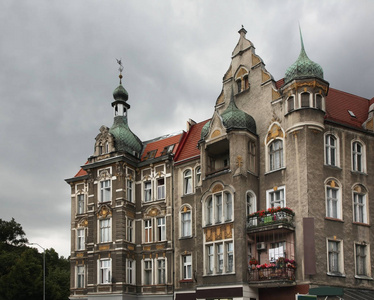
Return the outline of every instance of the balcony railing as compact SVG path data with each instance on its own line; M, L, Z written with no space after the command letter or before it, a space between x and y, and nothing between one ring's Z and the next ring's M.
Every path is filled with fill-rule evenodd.
M249 281L295 281L295 269L296 268L288 266L290 267L285 266L285 267L278 268L280 267L259 268L255 267L254 269L249 268Z
M272 208L265 210L259 211L249 215L247 219L247 229L253 229L257 227L269 225L285 224L289 225L293 227L294 213L291 209L286 207L282 208L278 207L276 208Z

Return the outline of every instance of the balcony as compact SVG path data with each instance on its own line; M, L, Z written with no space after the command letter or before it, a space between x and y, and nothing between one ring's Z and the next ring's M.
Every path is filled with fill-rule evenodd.
M262 268L257 265L254 269L249 268L249 272L248 281L251 283L264 284L266 283L268 285L272 283L277 284L280 282L286 284L288 283L293 284L295 280L295 269L294 265L290 266L278 267L267 267Z
M258 211L249 215L247 219L247 233L255 232L271 230L276 229L284 229L294 230L294 212L289 208L285 207L283 208L279 207L273 208L275 207L267 209L269 210L264 210Z

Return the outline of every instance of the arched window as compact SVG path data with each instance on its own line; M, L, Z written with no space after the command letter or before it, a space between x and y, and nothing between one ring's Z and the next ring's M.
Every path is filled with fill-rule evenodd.
M318 93L315 97L315 103L314 107L318 109L322 109L321 110L323 109L322 102L322 96L319 94Z
M337 151L338 149L337 144L337 139L334 135L330 134L327 134L325 137L325 161L326 165L338 166L337 165Z
M206 204L206 225L208 225L213 223L213 201L211 196L207 199Z
M287 100L287 111L290 112L294 110L295 109L294 96L290 96Z
M353 189L353 220L354 222L363 223L368 223L367 214L367 192L365 188L361 185L355 185Z
M106 142L105 147L105 152L108 153L109 153L109 144L110 143Z
M269 148L269 161L270 171L276 170L282 168L283 166L283 141L278 139L270 143Z
M215 193L207 198L205 202L205 225L219 224L225 222L229 222L233 220L233 201L232 194L226 191L220 191L222 192Z
M183 186L184 190L184 194L191 194L192 192L192 173L190 169L187 169L183 174L184 179Z
M254 193L250 191L246 193L246 206L247 204L246 214L249 215L255 212L256 212L257 208L256 198Z
M192 214L191 209L189 206L185 205L181 208L180 214L181 226L181 237L191 237L192 233L192 223L191 225L192 219Z
M195 169L196 186L198 186L200 184L201 178L201 168L200 166Z
M342 219L342 215L341 196L341 190L340 185L334 180L332 179L327 181L325 188L326 188L326 216L331 218L338 219Z
M241 79L239 79L236 81L238 89L238 93L242 91L242 86Z
M310 99L310 94L306 92L302 93L301 94L301 107L308 107L310 106L310 102L309 97Z

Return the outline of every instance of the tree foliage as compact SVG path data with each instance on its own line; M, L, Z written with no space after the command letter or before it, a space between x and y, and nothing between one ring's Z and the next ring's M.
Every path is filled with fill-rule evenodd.
M8 300L12 299L23 300L39 300L43 298L43 253L39 253L37 249L26 246L27 240L21 226L12 218L10 222L0 220L0 300ZM46 282L46 299L67 300L69 296L70 272L70 267L69 260L63 257L59 257L58 253L52 248L45 250Z

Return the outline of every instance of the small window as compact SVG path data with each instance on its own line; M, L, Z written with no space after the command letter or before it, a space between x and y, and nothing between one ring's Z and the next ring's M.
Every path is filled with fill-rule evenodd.
M328 240L328 273L335 275L342 275L343 269L343 267L341 241L332 240Z
M190 237L191 235L191 210L186 206L184 206L182 210L180 215L181 217L181 236L184 237Z
M152 159L156 156L157 150L158 149L147 152L146 157L145 155L144 160L151 159Z
M85 282L84 277L85 273L84 270L84 266L77 266L76 268L77 276L76 287L79 288L84 288L85 286Z
M152 186L151 181L147 181L145 182L144 183L144 202L148 202L152 201Z
M109 259L101 259L99 262L99 283L102 284L107 284L111 283L111 260Z
M356 267L356 275L359 276L369 276L368 269L369 264L368 259L368 253L367 248L369 247L365 244L355 244Z
M150 219L146 219L148 220L144 220L144 239L145 243L153 242L152 225L152 220Z
M341 204L340 186L333 180L331 180L327 182L326 189L326 217L337 219L342 219Z
M158 179L157 180L157 198L158 200L165 199L165 180L164 178L160 178Z
M106 202L111 201L111 187L110 180L104 180L106 181L101 181L100 183L101 199L100 197L101 202Z
M103 219L99 221L100 229L100 241L101 243L110 242L111 240L111 232L110 219Z
M239 79L235 82L237 83L238 92L239 94L242 90L242 84L241 79Z
M130 202L134 202L133 195L133 184L134 184L132 180L129 177L127 180L127 200Z
M353 142L352 145L352 170L355 171L360 172L364 172L364 149L361 143L359 142Z
M274 140L269 146L269 159L270 171L276 170L282 168L283 166L283 141L281 140Z
M356 118L356 115L350 110L348 110L349 115L354 118Z
M309 103L310 94L305 92L303 93L301 93L301 107L310 107L310 101Z
M198 186L200 184L201 180L201 167L199 167L201 166L197 167L195 171L196 175L196 186Z
M143 281L144 285L153 285L152 276L153 271L152 260L144 260L144 266Z
M192 174L191 170L186 170L184 173L184 194L191 194L192 192Z
M134 220L132 219L127 219L127 241L133 243L134 241Z
M353 190L353 207L354 219L353 217L354 222L362 223L366 223L368 222L367 213L367 194L366 190L363 186L359 185L356 185Z
M127 271L126 276L127 274L126 283L134 285L135 283L135 261L131 259L127 259Z
M183 269L182 267L183 271L182 277L185 281L186 280L192 279L192 256L190 255L184 255L183 257L182 255Z
M174 146L175 146L174 144L172 145L166 146L161 153L161 155L165 155L173 152Z
M246 76L244 76L243 80L244 78L244 88L245 90L249 89L249 84L248 75Z
M84 250L85 248L85 232L84 228L79 228L81 229L77 229L77 250Z
M162 218L157 218L157 237L158 241L165 241L166 239L166 228L165 217L160 217Z
M165 258L159 258L157 261L157 284L165 284L166 282L166 271L165 267L166 265Z
M285 192L285 188L283 187L279 187L276 189L272 189L267 191L267 208L278 207L285 207L286 205Z
M337 166L337 155L338 153L337 140L335 136L331 134L327 134L325 137L325 161L326 165Z
M77 214L83 214L84 212L84 194L81 194L77 196Z
M294 96L292 96L288 98L287 101L287 109L288 107L287 111L290 112L294 110L295 109L294 100Z
M323 109L322 104L322 96L319 94L317 94L315 98L315 108L322 110Z

